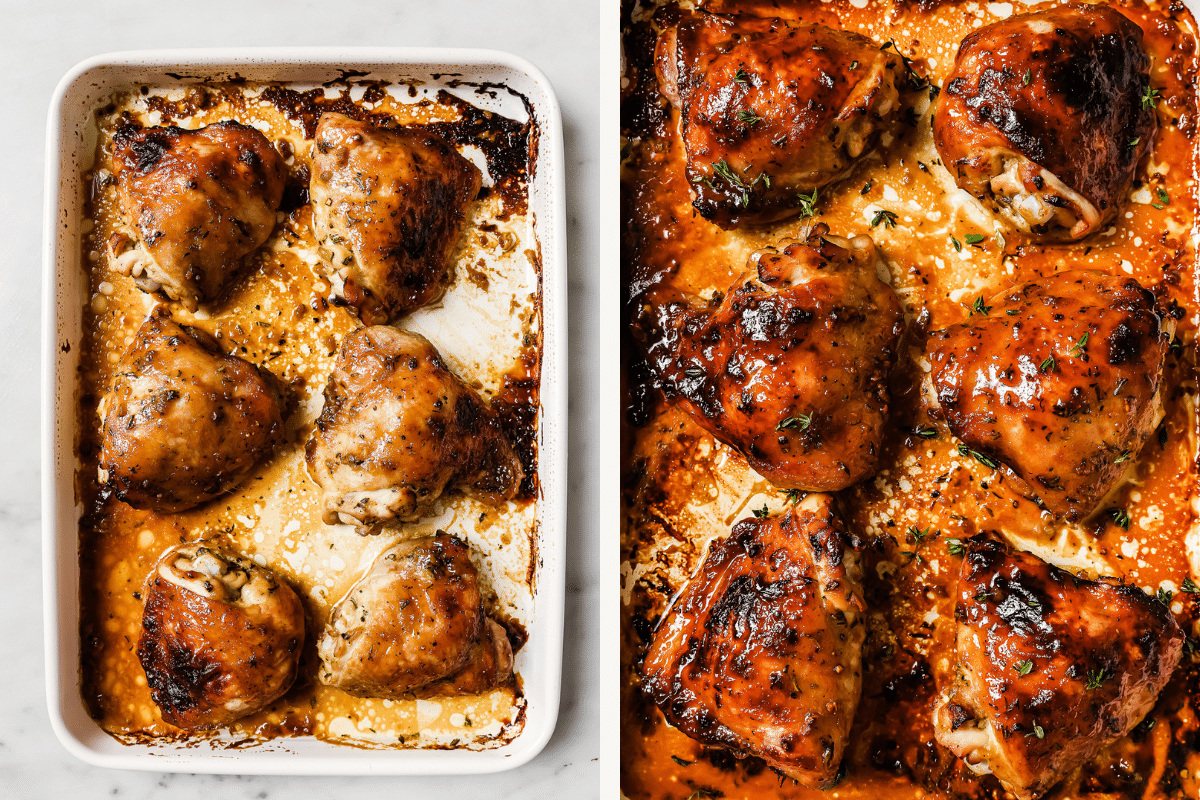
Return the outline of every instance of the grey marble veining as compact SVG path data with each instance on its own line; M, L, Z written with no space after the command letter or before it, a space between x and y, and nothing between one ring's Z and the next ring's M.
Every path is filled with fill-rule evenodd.
M409 2L405 0L322 3L300 0L288 4L227 0L192 3L139 0L55 0L28 2L0 0L6 35L0 58L4 76L0 99L6 118L0 141L0 215L8 229L0 255L0 293L11 305L0 319L0 550L5 556L0 592L8 629L0 639L0 661L4 666L4 691L0 692L0 797L7 798L239 798L346 797L365 798L598 798L600 773L595 697L601 671L594 628L600 598L597 460L589 448L586 432L612 428L599 423L598 376L588 368L609 336L597 337L601 275L595 210L599 145L597 96L601 93L598 60L603 24L602 3L537 0L501 2ZM568 174L571 368L571 450L566 623L562 704L556 731L545 751L524 768L496 775L467 778L305 778L177 775L102 770L77 761L59 745L49 725L44 693L40 549L39 366L41 246L45 119L52 90L66 70L86 57L114 50L259 45L459 46L505 49L530 59L548 75L562 104Z

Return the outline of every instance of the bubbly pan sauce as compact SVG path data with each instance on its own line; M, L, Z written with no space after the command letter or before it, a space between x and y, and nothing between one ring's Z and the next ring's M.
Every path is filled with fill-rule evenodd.
M150 88L115 97L96 113L96 160L87 174L90 191L83 260L89 278L79 379L78 500L83 510L80 526L82 689L89 710L107 732L128 743L215 736L232 747L252 746L280 736L308 735L362 747L492 747L504 744L522 731L525 705L519 678L482 695L401 701L360 699L317 683L316 643L332 608L396 538L446 531L469 540L484 591L486 612L507 626L515 651L521 647L532 611L537 559L537 418L541 332L540 252L527 206L530 157L536 150L537 125L531 114L522 122L479 107L458 96L504 97L519 110L529 105L503 87L460 85L456 94L423 85L343 80L315 87L229 83ZM385 124L424 124L456 145L484 171L484 187L456 251L454 280L443 300L395 323L423 334L439 348L449 366L498 409L524 460L528 478L516 499L496 508L448 491L430 518L375 536L358 536L352 527L322 523L319 490L306 475L303 453L340 340L360 324L316 268L319 256L310 228L306 189L314 128L324 108ZM175 321L205 329L234 353L269 370L289 388L294 402L286 443L258 465L233 493L179 514L137 511L102 492L96 480L100 428L95 406L109 385L120 355L157 299L137 290L131 278L114 271L104 244L121 223L111 164L110 137L124 115L146 125L173 124L188 128L232 118L260 129L288 161L289 183L273 235L247 262L241 276L220 304L193 314L172 303ZM308 631L296 683L282 699L219 734L187 734L161 720L135 652L141 628L143 581L161 552L174 543L212 538L278 572L301 595Z
M950 554L945 540L999 529L1017 546L1077 572L1117 576L1151 593L1171 592L1169 605L1189 637L1200 636L1200 595L1183 591L1184 577L1200 578L1195 335L1200 308L1196 286L1196 23L1181 3L1132 1L1113 5L1143 27L1158 102L1159 133L1114 227L1081 244L1020 247L997 236L993 217L956 188L932 144L929 93L907 92L902 116L874 154L859 161L845 179L821 190L816 218L726 232L692 212L675 112L659 94L651 56L659 24L671 19L673 7L626 1L623 8L622 153L622 231L626 324L623 434L622 631L622 788L631 800L698 800L702 798L972 798L1004 796L994 777L977 778L934 741L930 711L939 688L953 676L953 600L961 559ZM707 749L667 725L639 690L638 669L656 622L702 558L708 542L763 505L776 512L790 501L662 396L644 359L656 309L673 299L707 300L737 279L752 252L819 220L840 236L873 235L909 321L892 381L891 419L878 475L841 494L849 526L866 535L866 598L869 608L862 697L844 763L845 779L827 792L806 790L753 758L740 761L725 751ZM930 397L921 389L931 367L924 356L927 333L967 319L974 300L1070 267L1127 274L1184 309L1165 372L1165 417L1122 480L1092 516L1072 525L1053 520L995 470L957 452L945 424L929 416ZM1147 721L1062 782L1050 798L1200 797L1200 659L1190 641L1182 662ZM983 24L1049 4L867 0L718 2L703 7L796 18L863 33L881 44L892 41L922 75L941 87L963 37ZM895 213L895 226L870 225L882 209ZM1128 531L1118 525L1110 508L1128 513Z

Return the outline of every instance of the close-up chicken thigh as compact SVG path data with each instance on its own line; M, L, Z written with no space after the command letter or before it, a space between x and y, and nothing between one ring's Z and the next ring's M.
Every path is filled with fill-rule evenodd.
M944 163L959 184L1021 232L1043 239L1078 239L1095 233L1114 220L1127 194L1138 163L1153 143L1157 124L1150 93L1149 59L1143 49L1143 31L1132 21L1107 5L1066 4L1043 11L1015 15L975 30L961 42L952 72L947 77L934 120L935 143Z
M1150 711L1181 657L1185 637L1167 606L1135 587L1106 577L1093 582L1052 566L1031 555L1014 552L1001 542L984 534L966 541L957 596L957 675L940 696L934 711L935 737L978 774L993 774L1018 800L1032 800L1095 755L1104 745L1127 734Z
M322 113L316 132L309 191L314 235L323 251L324 265L347 302L358 311L364 324L382 324L441 298L453 275L450 257L462 233L469 204L477 198L483 180L479 169L441 137L417 127L383 128L333 112Z
M305 636L304 612L297 594L270 570L206 541L175 546L164 553L148 577L144 589L143 630L136 649L153 698L165 721L182 729L217 728L264 708L284 694L294 682Z
M1009 467L1050 510L1073 521L1086 516L1126 470L1162 416L1161 395L1162 370L1175 322L1157 310L1154 296L1133 278L1094 271L1070 271L1015 287L981 306L984 312L929 336L929 357L938 403L952 432L970 448Z
M122 501L136 508L173 513L196 506L232 489L277 444L283 441L286 406L278 381L270 373L236 356L224 354L218 342L202 330L176 323L161 305L145 319L119 364L111 387L98 406L102 429L98 478Z
M742 520L727 537L713 541L699 569L657 627L642 667L642 690L657 704L669 723L705 745L728 748L740 756L754 755L810 788L827 788L837 774L861 692L861 652L866 632L859 561L854 542L836 512L832 495L812 494L778 516Z
M867 235L848 240L830 235L826 226L817 225L805 240L783 243L753 255L746 275L724 295L718 307L697 309L677 303L666 310L663 325L668 334L653 354L666 392L715 437L741 451L755 470L780 487L836 492L874 473L888 412L888 378L904 322L899 302L891 288L877 277L877 249Z
M765 224L797 215L803 206L802 194L814 199L816 190L838 178L853 161L873 147L879 131L900 108L897 86L907 75L900 55L859 34L793 20L744 16L723 16L700 11L686 11L659 37L656 54L659 89L678 109L680 133L687 159L686 176L693 193L693 204L700 215L728 230L744 223Z
M355 524L361 532L377 533L381 527L421 518L448 487L459 487L484 502L498 503L514 497L524 477L523 467L495 412L474 391L448 369L434 346L422 336L384 326L357 329L344 338L325 391L325 403L306 449L309 476L324 490L324 518L327 523Z
M356 696L395 699L414 695L479 693L507 681L512 672L512 650L504 630L484 614L477 570L470 560L468 544L453 536L440 532L434 536L404 541L382 552L366 574L333 610L317 647L321 658L320 681Z
M139 288L178 301L190 310L219 299L242 265L243 258L265 242L276 224L276 212L282 201L287 172L286 163L263 134L255 128L230 120L189 131L176 127L121 127L113 137L113 160L122 215L127 227L136 234L137 245L123 233L116 233L110 243L117 269L132 275Z

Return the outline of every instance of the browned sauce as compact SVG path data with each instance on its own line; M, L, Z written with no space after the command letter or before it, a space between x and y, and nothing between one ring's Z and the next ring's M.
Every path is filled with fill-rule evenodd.
M538 127L472 104L444 90L420 95L417 86L343 81L306 91L281 85L197 84L161 92L148 89L115 97L95 115L100 134L95 163L88 173L88 221L82 258L89 279L79 377L78 503L85 509L80 524L82 690L88 709L106 731L128 743L185 738L187 734L164 722L153 703L137 655L145 577L163 549L178 542L210 537L273 569L299 593L305 608L307 632L298 679L290 691L267 709L235 722L224 741L231 747L250 747L270 738L308 735L362 747L493 747L511 740L523 729L525 704L519 677L481 695L391 701L356 698L318 683L316 644L331 608L395 538L445 530L468 539L481 574L485 610L504 624L516 651L525 641L536 569L537 411L539 402L541 326L540 257L528 210L528 180ZM360 324L317 270L307 197L311 136L322 110L333 110L382 125L419 124L480 155L492 179L472 208L466 230L453 256L455 276L442 307L418 312L398 324L430 335L459 375L496 405L525 465L527 478L517 499L495 508L451 492L442 499L437 517L376 536L360 537L349 528L322 523L319 491L305 475L303 452L340 339ZM144 124L201 125L232 118L261 129L289 163L288 187L273 235L248 263L224 300L194 316L172 303L175 320L212 333L227 351L268 369L287 386L294 402L287 442L257 466L234 492L176 515L135 510L103 492L96 479L99 427L95 406L110 384L113 368L153 301L111 267L103 245L121 221L111 176L110 134L125 116ZM455 326L492 342L472 348L453 335ZM474 309L493 312L488 323L469 316ZM481 94L508 91L502 87L480 86Z
M655 623L702 558L708 542L757 508L782 509L788 500L680 410L666 403L645 360L645 348L655 342L654 311L673 299L705 300L733 284L753 251L800 230L799 220L727 232L701 218L691 206L674 109L659 95L652 57L658 26L670 20L674 7L626 2L622 17L625 71L622 93L622 237L626 315L623 440L621 788L631 800L786 797L889 798L1002 797L995 778L975 776L934 740L930 712L938 690L953 676L954 589L961 564L944 541L994 528L1021 547L1086 573L1118 576L1143 590L1175 592L1169 604L1188 637L1197 637L1200 595L1179 591L1189 573L1187 541L1197 544L1197 442L1195 333L1197 320L1196 255L1190 237L1196 223L1196 23L1181 3L1133 1L1114 5L1144 28L1152 85L1161 91L1158 134L1112 230L1077 245L1000 246L988 219L964 209L932 143L929 102L906 97L913 110L874 156L859 160L847 178L821 190L817 220L842 237L870 233L879 247L909 321L892 382L891 415L879 474L842 493L851 528L866 536L868 625L862 696L844 763L845 779L827 792L808 790L766 768L763 761L705 748L669 726L640 690L638 671ZM1075 525L1053 520L998 472L956 452L953 438L922 397L927 333L968 318L973 300L1073 266L1133 276L1165 301L1185 308L1165 370L1165 418L1137 457L1135 468L1095 514ZM1200 792L1200 659L1189 642L1183 661L1146 721L1062 782L1049 796L1056 798L1197 797ZM1049 4L957 2L867 2L790 0L702 3L707 9L797 18L865 34L881 44L891 40L933 84L942 85L961 39L982 24ZM897 214L896 227L870 224L881 207ZM1131 521L1126 531L1104 512L1109 507L1124 509ZM977 245L962 245L968 233L981 236Z

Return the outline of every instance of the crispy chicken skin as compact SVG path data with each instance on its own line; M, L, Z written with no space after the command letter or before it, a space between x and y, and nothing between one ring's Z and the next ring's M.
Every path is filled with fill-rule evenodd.
M402 697L476 693L491 689L508 679L512 670L512 649L502 628L484 615L476 568L469 559L469 546L453 536L439 532L436 536L402 542L384 551L366 574L334 609L317 647L321 658L320 681L356 696L398 699Z
M179 545L166 551L147 578L144 590L143 632L138 643L138 657L144 670L152 696L165 721L182 729L217 728L264 708L287 692L295 678L305 634L303 607L294 591L270 570L205 542Z
M693 190L694 207L705 218L728 230L744 223L765 224L797 215L801 205L798 193L808 194L836 179L857 158L873 146L877 131L899 106L897 88L903 59L859 34L796 21L684 11L677 23L662 32L655 50L660 91L679 109L681 134L687 159L686 177Z
M160 305L142 324L119 365L111 388L98 405L102 428L99 479L121 500L135 508L164 512L183 511L232 489L284 436L285 402L273 375L238 357L224 354L215 339L199 329L178 325Z
M831 495L813 494L780 516L739 521L728 537L713 542L701 566L656 629L642 668L643 690L657 704L670 724L705 745L729 748L741 757L753 755L810 788L828 788L837 774L861 692L861 653L865 632L860 569L853 543L836 513Z
M1088 515L1126 469L1161 417L1161 373L1175 323L1157 312L1154 297L1132 278L1093 271L1071 271L1016 287L990 301L987 312L930 335L929 358L938 402L952 432L972 449L998 460L1013 470L1051 511L1073 521Z
M1170 611L1156 599L1114 579L1086 580L1056 568L1031 555L1014 552L985 534L967 540L957 597L957 677L939 696L933 715L936 739L979 774L991 773L1020 800L1037 797L1078 766L1091 759L1106 744L1128 733L1150 711L1181 657L1184 636Z
M480 192L482 177L478 168L440 137L416 127L382 128L335 113L323 113L317 128L309 189L314 234L324 252L327 269L340 284L343 296L367 325L385 323L440 298L451 281L452 266L448 259L462 233L467 207Z
M777 486L815 491L839 491L874 473L888 411L887 379L904 322L896 294L876 276L876 249L868 236L845 239L828 235L828 227L818 224L804 241L785 243L752 256L747 274L725 294L718 307L697 310L677 303L666 310L667 345L655 356L665 391L716 438L742 451L753 468Z
M132 273L138 286L148 292L157 292L192 309L218 299L247 256L266 241L274 227L284 191L287 169L284 161L260 131L231 120L192 130L169 127L122 126L113 137L113 160L122 215L141 245L141 251L130 249L133 243L120 233L111 241L118 269Z
M436 349L422 336L385 326L358 329L345 337L325 391L325 403L306 449L309 476L324 489L324 520L330 524L355 524L361 532L379 533L381 526L420 519L449 486L458 486L485 502L497 503L515 496L524 476L522 466L497 417L481 398L446 367Z
M963 40L934 117L935 145L958 185L970 192L1020 230L1042 239L1079 239L1096 232L1114 220L1129 189L1139 160L1151 146L1157 125L1152 103L1142 103L1149 86L1149 60L1142 47L1143 30L1117 11L1104 5L1067 4L1045 11L1016 15L978 29Z

